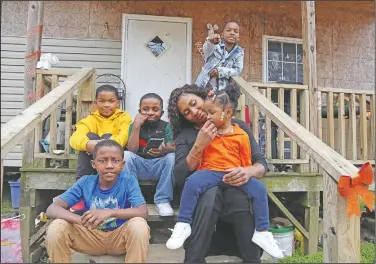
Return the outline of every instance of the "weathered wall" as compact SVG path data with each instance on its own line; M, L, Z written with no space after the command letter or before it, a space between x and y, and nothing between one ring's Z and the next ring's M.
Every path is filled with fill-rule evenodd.
M300 2L260 2L192 1L168 1L164 2L152 1L148 2L142 1L128 2L111 1L95 2L81 1L77 2L59 1L45 1L44 36L88 39L108 39L121 40L122 13L169 16L193 17L193 43L204 40L207 34L206 23L215 23L221 26L225 20L231 19L240 20L241 26L241 38L240 45L246 48L245 68L241 76L250 81L262 81L262 35L268 35L301 38L301 25ZM373 89L375 80L374 72L375 62L375 32L374 1L368 2L316 2L317 51L318 79L319 86L325 86L355 89ZM2 1L1 35L25 35L26 27L28 2L18 2ZM192 69L194 78L198 75L203 61L198 51L194 48ZM104 30L105 21L109 24L108 31Z

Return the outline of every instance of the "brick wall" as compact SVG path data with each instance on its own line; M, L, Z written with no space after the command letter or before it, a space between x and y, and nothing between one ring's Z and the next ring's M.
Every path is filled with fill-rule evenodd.
M184 1L160 1L137 1L133 2L127 1L122 2L118 1L76 1L45 1L44 36L88 39L108 39L121 40L122 13L150 15L188 17L193 18L193 44L204 40L207 34L206 23L217 24L221 27L224 22L229 19L239 20L241 25L241 36L240 45L246 49L245 65L242 76L249 81L262 81L262 35L268 35L301 38L301 25L300 2L268 2ZM375 80L375 29L374 2L316 2L317 55L318 75L318 82L320 86L325 86L355 89L373 89ZM28 1L18 2L2 1L1 35L25 35L26 30ZM199 53L193 45L193 79L197 76L202 65L202 60ZM109 30L104 31L104 25L107 21Z

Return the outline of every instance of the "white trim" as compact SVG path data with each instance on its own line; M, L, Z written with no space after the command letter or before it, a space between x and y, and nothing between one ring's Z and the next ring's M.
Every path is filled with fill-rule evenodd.
M122 19L122 47L121 70L121 77L125 84L127 90L126 71L125 73L126 65L125 61L127 48L127 42L125 38L127 37L127 29L129 21L130 20L156 21L163 22L167 22L186 23L186 45L187 49L186 58L186 83L191 83L192 59L192 18L177 17L157 16L144 15L132 14L123 14Z
M288 43L301 44L303 44L303 40L298 38L281 37L277 36L263 35L262 38L262 78L264 83L266 83L268 82L267 77L267 59L268 53L267 55L268 47L268 41L272 41Z

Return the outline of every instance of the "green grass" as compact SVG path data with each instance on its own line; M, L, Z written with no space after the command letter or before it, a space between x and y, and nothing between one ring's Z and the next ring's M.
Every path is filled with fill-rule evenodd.
M283 258L278 261L280 263L323 263L324 261L323 254L322 250L319 250L316 254L312 255L302 255L297 249L294 254L294 256L288 257ZM374 263L375 253L375 244L369 242L361 244L361 263Z
M12 208L12 205L10 200L4 200L2 203L1 209L1 213L11 213L16 211L16 210Z

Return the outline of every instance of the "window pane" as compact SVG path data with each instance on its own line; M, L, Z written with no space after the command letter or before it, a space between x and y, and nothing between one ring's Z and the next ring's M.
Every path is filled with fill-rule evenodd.
M283 61L292 62L296 62L296 44L288 43L283 43Z
M281 43L279 42L275 42L269 41L268 44L268 60L280 61L282 60L281 49Z
M282 64L281 62L269 61L268 62L268 81L278 81L282 80Z
M297 47L297 62L302 63L303 61L303 55L302 44L298 44Z
M294 63L283 63L283 80L286 81L292 82L296 82L296 64Z
M304 79L303 74L303 64L298 64L297 67L298 76L298 80L297 80L298 82L303 84Z

